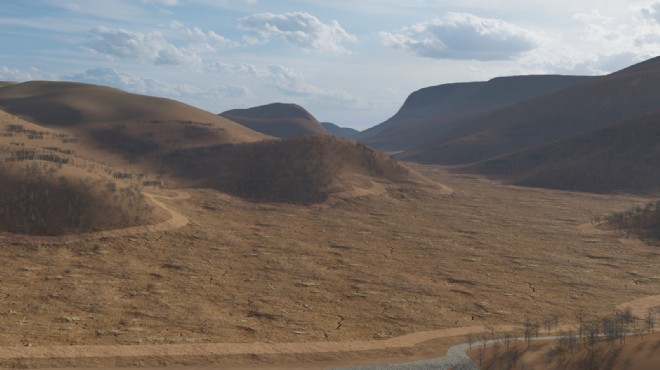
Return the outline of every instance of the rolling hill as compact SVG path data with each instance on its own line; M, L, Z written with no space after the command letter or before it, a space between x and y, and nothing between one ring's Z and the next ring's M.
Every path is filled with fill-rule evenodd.
M407 184L415 187L436 188L434 184L414 171L399 164L389 156L356 142L327 135L317 135L236 145L221 145L210 147L173 151L162 159L175 168L175 175L193 180L190 186L212 188L248 199L259 201L311 204L325 201L332 195L364 195L384 192L387 187Z
M165 214L142 195L142 189L152 187L202 187L214 189L251 200L309 204L322 202L334 195L350 196L379 193L394 186L434 186L429 181L386 156L360 144L324 135L281 140L259 133L227 119L172 100L127 93L116 89L86 84L38 81L12 85L0 88L0 107L10 112L0 111L0 185L5 191L0 198L0 231L33 235L55 235L106 230L144 225L159 221ZM277 119L296 113L300 119L314 118L304 110L281 106L287 109L266 112Z
M477 117L505 107L545 95L591 80L593 77L548 75L500 77L484 82L472 82L447 84L425 88L411 94L397 113L387 121L361 132L357 137L362 142L382 150L399 151L414 148L436 138L441 138L446 134Z
M110 167L81 158L77 153L78 139L61 131L47 129L4 112L0 111L0 186L4 190L0 196L0 232L36 235L55 235L96 231L129 227L154 223L161 219L159 212L145 199L136 182L121 176Z
M333 123L327 122L322 122L320 123L327 132L332 135L338 137L351 139L356 138L360 131L352 128L341 127Z
M230 143L238 143L262 140L268 137L229 120L174 100L129 93L114 88L80 83L40 81L31 81L0 88L0 108L7 112L21 117L42 127L70 132L88 147L79 149L94 157L99 155L98 149L103 149L112 155L105 155L104 160L116 165L122 165L123 158L136 163L143 156L182 147Z
M224 112L219 115L243 125L251 129L274 137L285 138L307 135L322 135L328 133L313 115L300 106L295 104L274 103L245 109L235 109Z

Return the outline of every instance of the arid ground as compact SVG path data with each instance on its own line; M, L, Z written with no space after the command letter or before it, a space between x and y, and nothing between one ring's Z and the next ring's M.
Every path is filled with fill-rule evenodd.
M277 343L381 340L420 331L487 325L520 324L525 316L541 321L556 316L568 324L580 308L591 317L610 314L619 304L660 292L659 248L590 226L590 218L644 203L645 197L599 195L507 186L476 176L451 173L441 167L413 165L420 173L454 190L446 194L402 190L336 200L313 206L247 202L212 190L194 189L166 192L156 199L190 221L184 227L174 221L170 230L135 230L96 237L28 240L3 234L1 254L0 347L71 345L138 345L204 343ZM207 358L198 353L178 357L165 354L153 358L114 359L116 365L202 364L210 360L228 363L261 363L361 358L357 355L325 353L310 356L242 355ZM55 354L49 358L33 359L3 358L0 364L6 366L80 366L106 362L62 360ZM432 349L371 352L371 357L396 356L442 355L442 346L436 344ZM443 346L463 341L458 337Z

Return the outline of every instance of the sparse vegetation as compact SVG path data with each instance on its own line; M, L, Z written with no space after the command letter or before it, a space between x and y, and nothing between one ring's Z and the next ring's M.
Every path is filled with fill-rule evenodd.
M0 171L0 181L3 191L0 197L0 231L33 235L56 235L132 226L151 221L152 210L137 187L119 187L114 182L100 178L75 178L55 175L56 171L48 171L34 162L19 169Z
M642 239L656 243L660 242L660 201L647 202L644 206L638 206L624 211L612 213L603 217L594 217L593 222L597 224L603 223L604 227L620 229L632 234L636 235Z
M384 154L358 143L326 136L308 136L286 140L232 145L218 145L207 147L177 150L160 156L161 162L176 169L177 176L200 180L202 186L209 187L257 201L268 201L302 203L306 204L322 202L335 190L331 188L338 179L347 173L355 173L391 181L405 181L409 171Z

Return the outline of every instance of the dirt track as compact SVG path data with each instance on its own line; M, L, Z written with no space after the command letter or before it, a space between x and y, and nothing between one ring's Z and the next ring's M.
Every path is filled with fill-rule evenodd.
M35 243L64 244L81 241L85 241L104 238L130 236L143 233L149 233L166 231L176 229L184 226L189 223L189 219L184 215L170 208L155 198L178 199L189 199L189 194L182 191L175 191L169 190L170 193L174 193L174 195L168 196L143 192L143 193L152 203L161 208L170 214L170 218L168 220L155 224L112 230L57 236L36 236L6 233L0 233L0 242L11 243Z
M0 359L6 360L13 359L57 359L62 360L92 358L98 359L109 358L138 358L149 357L166 358L182 356L192 357L197 356L258 355L274 355L330 353L383 350L399 348L410 348L424 342L442 338L465 336L470 333L484 332L487 328L475 326L419 332L383 340L331 342L271 343L217 343L195 344L147 345L84 345L62 346L26 347L0 347ZM648 310L660 306L660 294L635 300L618 306L619 308L631 307L636 315L645 315ZM515 326L498 326L493 329L500 331L507 331L514 330Z

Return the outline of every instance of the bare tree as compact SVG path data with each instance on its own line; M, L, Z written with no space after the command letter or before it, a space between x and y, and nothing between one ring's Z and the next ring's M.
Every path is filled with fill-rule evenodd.
M578 335L579 339L582 339L584 334L585 334L585 315L584 310L581 308L575 312L575 316L578 323Z
M480 341L484 349L485 349L486 346L489 340L489 338L487 334L483 334L480 338Z
M469 346L470 350L472 347L472 345L474 341L474 334L472 333L468 333L467 335L467 339Z
M654 331L654 326L655 322L654 321L653 313L650 308L647 312L647 314L645 320L645 327L648 333L653 333Z
M524 337L527 343L528 348L530 345L531 340L533 331L533 325L529 318L530 317L526 317L523 325L523 329Z
M513 340L513 336L512 333L508 332L505 332L503 338L503 340L505 344L507 350L509 350L509 346L511 341Z

